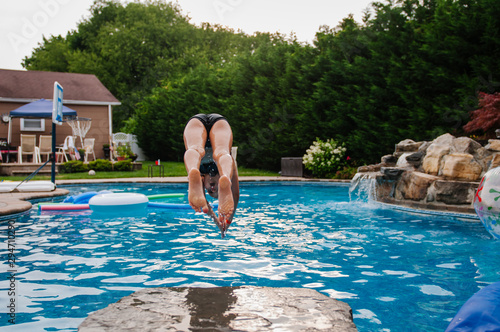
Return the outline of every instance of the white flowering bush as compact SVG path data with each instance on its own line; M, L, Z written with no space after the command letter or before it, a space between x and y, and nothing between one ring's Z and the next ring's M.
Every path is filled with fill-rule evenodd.
M314 177L330 177L346 165L346 157L345 159L346 149L343 144L340 144L331 138L326 141L323 141L318 138L317 139L306 152L306 153L303 157L303 163L306 169L311 170Z

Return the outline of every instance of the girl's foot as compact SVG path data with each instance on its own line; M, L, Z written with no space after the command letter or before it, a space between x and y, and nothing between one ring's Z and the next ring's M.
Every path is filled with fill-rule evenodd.
M218 191L219 205L218 209L219 213L219 220L225 223L229 221L228 226L230 222L234 211L234 202L231 187L231 182L229 178L225 175L224 175L219 178L219 189Z
M188 174L188 182L189 186L188 193L188 199L189 203L193 209L197 212L203 212L208 211L207 203L206 198L204 192L202 180L200 172L198 169L191 169Z

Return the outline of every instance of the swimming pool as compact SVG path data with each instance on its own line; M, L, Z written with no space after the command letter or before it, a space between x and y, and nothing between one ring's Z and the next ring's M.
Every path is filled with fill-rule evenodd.
M422 215L398 211L368 202L349 202L348 186L328 183L263 183L241 183L241 200L237 216L225 239L221 239L218 229L207 216L184 210L149 210L146 216L132 218L118 214L112 219L72 213L37 213L36 209L26 216L14 220L16 257L15 297L8 296L9 286L7 257L1 262L0 297L0 331L12 331L6 309L12 297L16 305L16 331L39 331L45 328L54 331L74 331L89 313L102 308L139 289L149 287L191 286L195 287L248 285L278 287L307 287L348 303L353 309L354 321L360 331L443 331L463 303L483 286L500 280L500 242L493 240L480 223L460 220L446 216ZM185 184L124 184L91 186L64 186L73 194L107 189L147 194L187 192ZM6 257L8 221L1 221L2 257Z

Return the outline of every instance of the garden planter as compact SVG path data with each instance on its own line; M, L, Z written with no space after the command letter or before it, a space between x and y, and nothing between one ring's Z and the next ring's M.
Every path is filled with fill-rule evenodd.
M110 148L108 147L103 147L103 150L105 159L109 159L110 157Z

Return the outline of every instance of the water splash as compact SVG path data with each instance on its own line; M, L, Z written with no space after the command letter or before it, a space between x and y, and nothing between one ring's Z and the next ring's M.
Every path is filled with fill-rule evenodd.
M351 181L351 184L349 190L349 199L351 202L356 201L366 202L373 201L376 196L376 179L374 173L357 173Z

